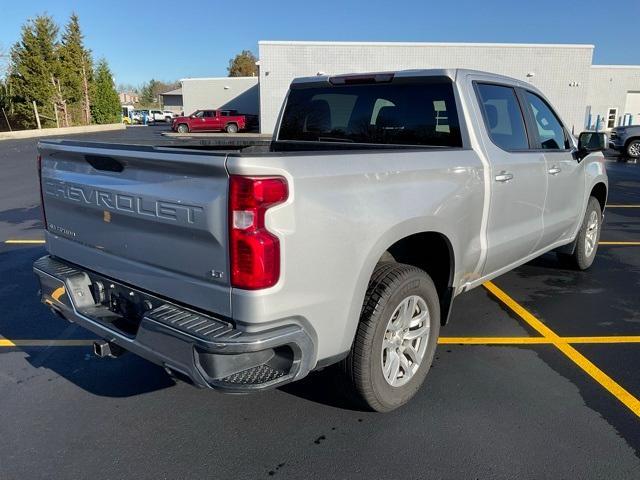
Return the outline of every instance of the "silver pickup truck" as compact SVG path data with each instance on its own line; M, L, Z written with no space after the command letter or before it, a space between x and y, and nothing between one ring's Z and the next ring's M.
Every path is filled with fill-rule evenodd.
M542 93L526 82L482 72L450 69L405 71L295 79L285 100L273 140L268 147L221 147L216 150L135 146L66 141L41 141L39 163L48 255L34 262L43 300L55 313L88 329L103 339L94 344L96 354L113 357L129 350L200 386L233 393L258 391L301 379L310 372L337 363L336 373L349 381L340 383L365 407L386 412L406 403L420 387L432 363L441 325L446 323L455 297L548 251L556 250L561 260L578 269L588 269L596 255L608 186L603 157L604 135L585 132L575 141Z

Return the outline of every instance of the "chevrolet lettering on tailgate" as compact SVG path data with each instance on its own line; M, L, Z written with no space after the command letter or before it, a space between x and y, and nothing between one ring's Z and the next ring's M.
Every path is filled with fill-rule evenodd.
M56 180L47 179L44 183L44 195L55 197L62 200L84 204L123 213L155 218L189 224L195 224L203 221L203 207L164 200L154 200L107 190L89 187Z

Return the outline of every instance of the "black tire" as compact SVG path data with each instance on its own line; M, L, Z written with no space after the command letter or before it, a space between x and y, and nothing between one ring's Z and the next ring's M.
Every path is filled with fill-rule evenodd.
M385 261L377 266L370 280L361 314L360 321L350 353L342 363L342 367L357 401L366 408L380 412L387 412L402 406L414 396L422 384L433 360L440 328L440 307L436 288L427 273L417 267ZM424 300L430 317L430 329L428 337L423 339L426 343L426 349L413 376L401 386L393 386L386 380L383 370L383 352L382 347L390 320L396 309L408 296L417 296Z
M557 253L559 260L567 267L582 271L588 269L592 264L596 255L602 227L602 213L599 201L592 195L589 199L583 222L577 235L575 248L572 254ZM594 216L594 211L597 222L597 230L591 241L594 246L590 249L587 243L587 234L592 231L591 227Z
M631 158L640 158L640 139L634 139L627 144L625 151L627 156Z
M225 130L227 133L234 134L238 132L238 128L237 124L232 123L225 125Z
M177 132L180 133L187 133L189 132L189 128L187 124L179 124L177 127Z

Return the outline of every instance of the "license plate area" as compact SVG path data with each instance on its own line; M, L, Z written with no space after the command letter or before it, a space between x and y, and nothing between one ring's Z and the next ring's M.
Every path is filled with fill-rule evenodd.
M67 279L67 283L76 283L68 289L73 297L74 303L81 314L93 320L103 324L129 337L135 337L145 314L165 303L153 296L93 273L86 273L80 278L75 280ZM92 302L87 302L87 292L91 297ZM78 285L81 281L85 285ZM81 295L77 298L81 292L86 292Z

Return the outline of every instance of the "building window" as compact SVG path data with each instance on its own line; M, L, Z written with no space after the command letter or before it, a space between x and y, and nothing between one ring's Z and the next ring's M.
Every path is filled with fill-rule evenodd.
M617 112L618 112L617 108L609 108L607 116L607 129L611 129L615 127L615 125L617 117Z

